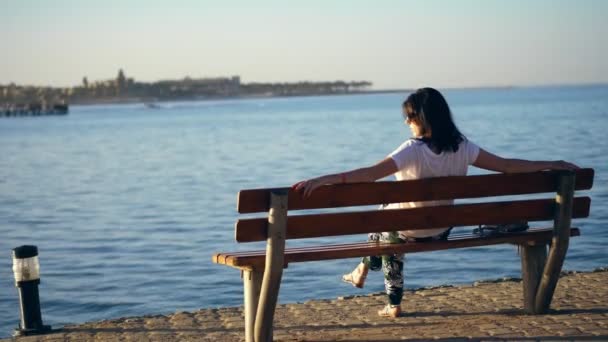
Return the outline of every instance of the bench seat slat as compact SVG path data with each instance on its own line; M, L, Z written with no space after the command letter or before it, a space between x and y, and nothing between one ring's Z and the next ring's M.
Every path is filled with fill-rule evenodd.
M350 243L328 245L314 246L318 250L323 250L327 249L329 250L333 249L337 247L341 248L358 247L366 243L358 242ZM265 255L266 251L264 250L258 250L256 251L243 251L231 252L230 256L236 257L240 256ZM471 233L460 232L453 230L450 234L450 240L466 239L472 237ZM294 252L304 250L308 251L311 250L311 246L301 246L299 247L293 247L289 248L289 251ZM220 255L219 253L215 255Z
M407 209L379 210L322 214L289 216L287 220L286 239L292 239L322 237L397 230L415 230L456 226L465 226L481 224L495 224L506 223L524 220L529 221L549 220L554 218L555 199L540 199L538 200L527 200L438 206ZM263 218L237 220L236 226L236 241L243 242L262 241L266 239L267 219ZM573 218L587 217L589 213L590 197L576 197L573 202Z
M352 184L341 184L324 186L319 188L307 199L302 198L299 193L289 189L288 202L288 210L327 208L331 208L388 203L466 198L471 198L553 192L557 190L557 180L559 172L555 171L508 174L496 174L469 176L456 176L394 182L383 182ZM251 213L269 211L270 192L277 189L249 189L239 191L237 209L239 213ZM592 187L595 170L588 168L576 170L576 179L575 190L586 190Z
M520 244L528 242L537 242L550 241L553 234L553 228L545 228L543 229L531 229L525 232L483 237L471 234L457 234L446 241L420 242L409 242L401 244L375 243L359 243L291 248L285 250L285 262L287 263L349 258L396 253L411 253L471 247L509 243ZM265 250L257 251L226 253L217 253L212 258L215 263L238 267L260 267L264 265L265 259ZM577 228L571 228L570 236L579 236L581 231Z

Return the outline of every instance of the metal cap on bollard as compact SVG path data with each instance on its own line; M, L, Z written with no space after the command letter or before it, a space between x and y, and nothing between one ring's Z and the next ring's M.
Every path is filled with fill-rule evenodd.
M43 324L41 314L38 287L40 280L40 270L38 258L38 250L36 246L24 245L13 249L13 269L15 280L15 285L18 289L20 308L20 323L19 328L15 330L14 336L23 336L47 333L51 331L51 326Z

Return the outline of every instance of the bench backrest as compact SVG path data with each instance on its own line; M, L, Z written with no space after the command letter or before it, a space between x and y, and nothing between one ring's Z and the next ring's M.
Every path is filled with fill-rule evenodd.
M308 198L304 198L297 192L289 188L243 190L239 192L237 209L239 213L269 212L271 194L286 194L287 210L335 208L390 203L455 199L463 199L559 192L559 180L563 172L551 171L529 173L440 177L409 181L362 183L329 185L320 187ZM350 211L335 213L322 213L298 215L288 215L285 235L285 239L311 238L396 230L411 230L483 224L496 224L522 221L538 221L555 219L556 198L542 199L507 200L491 202L459 204L407 209ZM263 241L267 238L268 217L239 219L236 223L236 241L241 242ZM575 171L575 190L589 190L593 186L594 170L588 168ZM580 218L589 216L590 197L575 197L572 203L572 218Z

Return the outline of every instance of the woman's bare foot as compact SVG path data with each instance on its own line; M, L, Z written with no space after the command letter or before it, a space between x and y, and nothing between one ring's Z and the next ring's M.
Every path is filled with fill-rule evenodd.
M401 314L401 306L399 305L393 305L387 304L383 309L378 311L378 315L382 317L388 317L395 318L400 316Z
M342 280L345 282L349 283L358 288L363 288L368 272L368 267L364 263L360 263L352 272L347 274L343 275Z

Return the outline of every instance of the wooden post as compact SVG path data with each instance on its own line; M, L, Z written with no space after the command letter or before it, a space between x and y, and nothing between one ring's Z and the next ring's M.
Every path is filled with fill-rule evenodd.
M255 342L263 342L272 341L273 337L273 320L284 264L284 255L287 220L288 195L286 190L276 190L271 192L270 207L268 222L267 243L265 263L265 267L255 323Z
M544 268L543 275L536 294L534 313L546 313L549 309L556 286L558 281L569 244L570 230L575 182L575 173L572 171L564 171L559 176L558 191L556 197L556 203L553 236L548 258Z
M545 243L538 243L540 244L524 245L520 245L521 257L521 262L523 290L523 295L524 311L529 314L535 314L535 301L537 289L539 284L546 261L547 253L547 248Z
M244 284L244 304L245 326L245 332L246 342L255 342L254 334L255 316L256 316L259 297L263 273L260 269L242 269L242 276Z

